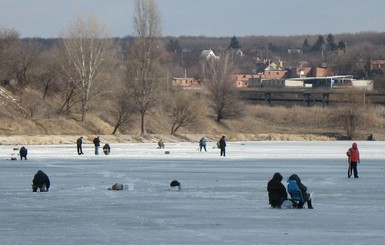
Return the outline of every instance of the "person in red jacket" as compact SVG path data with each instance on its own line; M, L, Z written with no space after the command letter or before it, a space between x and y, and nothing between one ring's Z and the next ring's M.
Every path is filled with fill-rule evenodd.
M354 178L358 178L357 164L360 163L360 156L359 151L357 145L358 144L354 142L352 145L352 146L346 153L346 154L348 157L349 166L348 175L349 179L351 176L353 170L354 176Z

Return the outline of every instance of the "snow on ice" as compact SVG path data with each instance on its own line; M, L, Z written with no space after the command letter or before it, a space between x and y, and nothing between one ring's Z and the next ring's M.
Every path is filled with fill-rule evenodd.
M256 142L228 142L226 157L220 157L214 142L208 142L208 152L199 152L197 143L166 143L166 149L158 149L155 143L111 144L111 155L94 155L93 145L86 145L82 148L86 155L77 155L75 145L56 145L28 146L28 160L9 161L14 146L0 145L0 233L2 245L29 244L192 244L383 244L385 239L383 222L385 215L385 179L384 175L385 143L376 141L357 142L362 157L358 168L360 179L347 178L347 160L345 154L352 142L348 141L320 142L280 142L260 141ZM268 204L266 185L276 171L284 176L284 185L291 174L296 173L314 195L313 203L314 209L271 209ZM32 193L31 186L33 175L40 169L47 173L51 181L50 191L45 193ZM180 181L182 190L178 191L168 187L173 179ZM123 183L124 191L108 191L113 183Z

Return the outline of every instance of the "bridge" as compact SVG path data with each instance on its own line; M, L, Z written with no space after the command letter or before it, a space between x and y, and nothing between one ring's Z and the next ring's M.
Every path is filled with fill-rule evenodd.
M340 99L334 98L341 95L349 93L354 94L358 94L363 96L363 102L365 103L369 102L379 104L385 104L385 93L382 93L371 91L356 90L351 92L347 92L346 89L341 88L335 89L324 89L306 88L296 89L292 88L288 89L267 88L243 88L239 90L242 99L246 100L263 102L267 104L272 105L274 101L278 104L285 104L290 103L301 104L307 106L317 105L326 106L330 105L331 103L335 104L340 103L345 103L349 102Z

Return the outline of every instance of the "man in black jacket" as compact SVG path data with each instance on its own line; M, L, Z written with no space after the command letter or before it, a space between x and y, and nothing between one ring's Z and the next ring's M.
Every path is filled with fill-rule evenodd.
M218 143L218 147L220 148L220 156L224 156L225 158L226 154L226 140L225 136L222 136Z
M76 144L77 142L77 151L79 155L82 155L83 153L82 149L83 137L79 137L81 138L78 138Z
M40 192L44 192L48 191L50 186L50 182L49 177L42 171L40 170L34 175L32 187L33 192L37 192L38 187L40 190Z
M27 153L28 153L27 149L23 146L22 146L19 151L20 156L20 160L22 160L24 158L26 161L27 159Z
M95 148L95 155L98 155L99 154L100 140L99 136L98 136L96 137L95 137L93 141Z

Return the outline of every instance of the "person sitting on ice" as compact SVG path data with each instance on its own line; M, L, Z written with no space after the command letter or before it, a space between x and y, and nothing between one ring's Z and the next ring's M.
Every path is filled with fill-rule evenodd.
M272 208L281 208L282 203L286 200L287 200L287 194L285 186L281 183L281 182L283 178L281 174L277 172L276 172L268 183L267 185L267 189L269 198L269 204L270 204Z
M303 208L304 202L307 202L308 209L313 209L312 203L311 196L308 192L307 194L307 188L301 181L301 180L297 174L293 174L289 177L288 182L288 191L292 198L293 198L293 192L300 191L300 192L302 199L298 202L298 206L295 208Z
M105 144L103 147L103 151L105 155L109 155L110 153L110 151L111 149L109 144Z
M173 188L177 188L178 190L178 192L181 188L181 183L177 180L173 180L172 182L171 180L170 187Z
M49 190L50 186L50 182L49 178L42 170L38 170L38 171L34 176L32 183L32 188L33 192L37 192L38 187L40 190L40 192L46 192Z
M24 157L25 160L27 160L27 156L28 152L26 148L23 146L22 146L19 151L20 159L21 161Z
M162 139L160 139L158 143L158 146L160 149L165 147L165 145Z
M114 183L110 188L109 186L108 190L112 190L119 191L124 189L124 185L120 183Z

